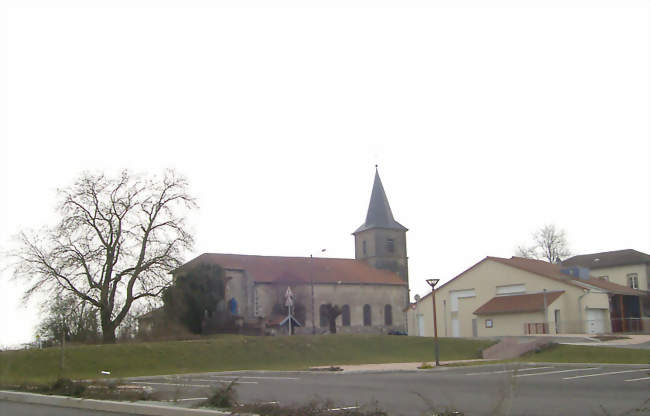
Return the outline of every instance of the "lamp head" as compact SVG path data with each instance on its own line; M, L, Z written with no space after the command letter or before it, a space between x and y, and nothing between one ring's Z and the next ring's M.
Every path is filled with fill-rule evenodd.
M432 290L433 290L440 280L441 279L426 279L426 282L431 286Z

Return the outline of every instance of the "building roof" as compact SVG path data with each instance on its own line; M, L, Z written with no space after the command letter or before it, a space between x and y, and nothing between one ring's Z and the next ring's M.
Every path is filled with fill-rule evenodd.
M372 192L365 223L358 228L353 234L355 234L369 229L376 228L395 229L403 231L408 231L407 228L398 223L394 218L379 175L377 170L376 170Z
M591 277L586 280L577 279L578 284L594 286L607 292L613 294L624 295L641 296L645 296L645 292L625 286L614 283L601 278L595 277Z
M510 295L503 295L494 297L473 312L477 315L485 315L509 313L527 313L544 311L544 297L546 297L546 306L550 305L565 292L563 291L549 291L545 293L541 293Z
M542 260L538 260L519 257L512 257L509 259L493 257L487 257L489 259L537 274L558 281L582 288L593 286L613 294L641 296L645 295L644 292L625 286L614 283L598 278L590 276L588 279L581 279L561 272L564 266L547 262Z
M612 294L641 296L645 296L645 292L593 277L586 279L579 279L570 275L561 272L563 266L540 260L518 257L504 258L488 256L445 283L436 289L437 291L464 275L479 265L486 261L492 261L530 272L565 284L571 286L578 287L583 289L593 287L600 289ZM421 300L431 295L428 292Z
M386 270L375 269L363 261L351 259L266 256L232 254L204 253L180 267L202 263L215 264L227 269L245 270L254 282L261 283L288 282L293 283L310 283L313 277L313 283L369 284L407 285L397 274Z
M563 266L581 266L586 268L593 269L627 265L645 264L650 263L650 255L631 249L624 249L626 250L621 250L580 255L574 256L562 262Z

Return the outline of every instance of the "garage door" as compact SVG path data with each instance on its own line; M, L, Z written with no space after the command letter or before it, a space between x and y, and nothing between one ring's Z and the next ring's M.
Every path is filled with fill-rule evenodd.
M586 319L586 333L591 334L598 334L606 332L606 327L607 309L597 309L587 308Z

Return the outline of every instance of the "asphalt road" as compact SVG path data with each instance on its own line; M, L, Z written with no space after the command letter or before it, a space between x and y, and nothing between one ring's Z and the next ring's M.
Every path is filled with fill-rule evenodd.
M539 364L513 366L496 365L461 367L451 367L415 372L365 373L311 372L252 372L208 373L199 375L155 377L130 379L130 383L151 387L168 400L178 400L179 404L190 406L207 397L214 387L237 379L237 396L241 402L278 402L282 405L302 403L318 398L331 399L331 409L373 404L393 415L416 416L432 414L431 410L454 409L469 415L491 415L495 414L514 415L650 415L650 365L640 366Z
M4 401L0 401L0 415L3 416L118 416L123 415L118 413L95 411L80 409L68 408L31 404L20 403Z

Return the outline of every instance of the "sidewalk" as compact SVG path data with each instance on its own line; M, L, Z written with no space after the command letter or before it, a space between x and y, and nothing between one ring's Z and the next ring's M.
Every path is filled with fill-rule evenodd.
M342 369L342 372L347 373L359 373L382 372L407 371L416 371L424 363L421 361L419 362L393 363L375 364L345 365L333 366ZM485 362L487 363L494 360L482 359L473 359L469 360L465 360L443 361L439 362L441 366L452 364L465 363L474 363ZM315 370L328 370L331 366L326 366L324 367L311 367ZM435 361L427 362L426 363L435 368Z
M624 339L606 340L600 340L596 338L592 337L584 337L591 341L587 342L559 342L559 343L567 345L601 346L607 346L618 347L631 346L643 344L650 343L650 335L620 335ZM617 335L611 335L614 337L619 336Z

